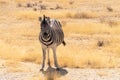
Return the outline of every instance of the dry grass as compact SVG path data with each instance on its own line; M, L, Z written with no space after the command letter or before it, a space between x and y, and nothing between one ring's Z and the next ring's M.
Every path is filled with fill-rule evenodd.
M19 55L18 57L19 54L15 54L17 53L17 49L12 47L11 46L4 43L0 41L0 58L11 59L18 59ZM15 51L14 52L14 50L15 50ZM13 55L14 55L14 56L13 57Z
M16 18L20 20L22 19L22 20L26 19L24 20L32 20L37 19L40 15L40 13L32 11L26 11L22 12L24 11L20 11L15 13L16 14Z
M22 55L22 57L21 57L21 61L25 61L25 62L33 62L39 64L39 63L43 62L41 61L42 60L42 56L41 56L42 54L39 53L37 52L36 54L35 52L26 53ZM41 60L40 60L41 59Z
M92 22L84 21L80 21L78 22L69 22L63 27L65 28L63 28L65 33L68 34L74 33L79 34L106 34L104 33L112 34L116 34L120 33L120 25L117 25L120 23L112 22L108 22L107 24L105 23Z
M93 4L96 8L92 7L88 0L76 0L82 2L80 3L88 4L88 6L81 5L78 3L74 2L73 4L69 4L69 0L59 0L59 4L63 9L57 10L49 10L33 11L33 9L19 8L15 7L15 5L12 5L14 7L13 11L8 12L9 7L10 5L5 8L4 13L5 13L9 13L7 15L3 15L3 13L0 13L0 18L1 16L0 23L0 28L1 26L0 34L1 32L0 39L0 58L2 58L10 60L15 60L27 62L33 62L39 64L41 63L42 53L39 41L38 40L38 36L40 29L38 19L39 16L43 16L43 14L44 14L50 17L58 19L62 22L64 33L65 31L65 40L67 44L64 48L64 46L59 46L57 50L58 59L60 66L68 67L85 68L89 67L92 68L103 68L108 67L106 68L120 67L120 66L118 66L119 62L120 52L120 45L119 47L120 41L120 35L119 37L120 29L119 12L115 7L114 10L110 12L106 11L106 5L102 3L100 3L103 7L100 7L95 4ZM50 6L51 1L52 2L56 2L52 4L56 5L57 4L57 0L46 0L42 2L48 6ZM98 41L102 41L100 40L104 41L104 45L101 47L97 46ZM25 0L14 0L15 2L20 3L24 3L27 1ZM51 61L53 65L53 60L52 51L51 53ZM7 4L2 0L0 0L0 4ZM64 6L60 3L66 4L65 9L64 8ZM80 9L75 7L75 6L76 6L80 5ZM100 2L96 0L92 0L95 2L99 3ZM39 78L34 78L37 79Z
M84 19L97 18L99 17L99 14L94 12L71 12L73 13L69 12L68 12L66 16L69 18Z
M19 61L9 60L8 60L3 64L6 68L7 66L7 72L25 72L26 71L25 68L21 67L21 65Z
M118 64L117 63L115 59L108 56L106 56L100 55L103 53L98 51L100 50L96 51L90 50L86 48L86 50L75 47L69 45L69 47L60 49L59 51L58 49L59 54L58 52L59 63L63 66L68 67L69 64L69 67L76 67L80 68L78 67L83 68L87 67L94 68L99 68L110 67L108 68L114 67ZM65 51L69 49L70 50L72 51L67 51L67 52ZM61 59L62 57L62 61Z

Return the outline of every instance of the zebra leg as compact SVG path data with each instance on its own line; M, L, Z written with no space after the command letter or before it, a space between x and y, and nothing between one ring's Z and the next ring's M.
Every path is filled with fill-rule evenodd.
M54 63L54 64L57 69L58 70L59 70L59 66L57 60L56 52L56 48L54 46L53 51Z
M50 62L49 50L48 48L48 66L51 67Z
M46 50L45 49L41 49L43 50L43 57L42 64L42 68L39 70L41 71L45 70L44 69L46 56Z

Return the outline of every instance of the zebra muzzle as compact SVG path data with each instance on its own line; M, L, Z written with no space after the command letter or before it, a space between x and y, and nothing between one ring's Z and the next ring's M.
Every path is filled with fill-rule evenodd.
M44 32L43 36L44 34L44 36L48 36L48 33Z
M49 33L45 32L44 31L43 35L45 39L48 39L50 37Z

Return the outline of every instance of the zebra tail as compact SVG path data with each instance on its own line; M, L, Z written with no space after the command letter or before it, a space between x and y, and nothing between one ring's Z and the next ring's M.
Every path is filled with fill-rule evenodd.
M62 42L64 46L66 45L65 41Z

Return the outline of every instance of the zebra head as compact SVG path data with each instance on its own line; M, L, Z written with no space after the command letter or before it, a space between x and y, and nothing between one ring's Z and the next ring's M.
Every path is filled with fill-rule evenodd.
M46 38L49 38L50 34L50 18L45 16L44 14L43 16L43 20L40 16L39 21L41 21L41 25L40 23L41 29L41 33L44 37L44 38L48 39Z

